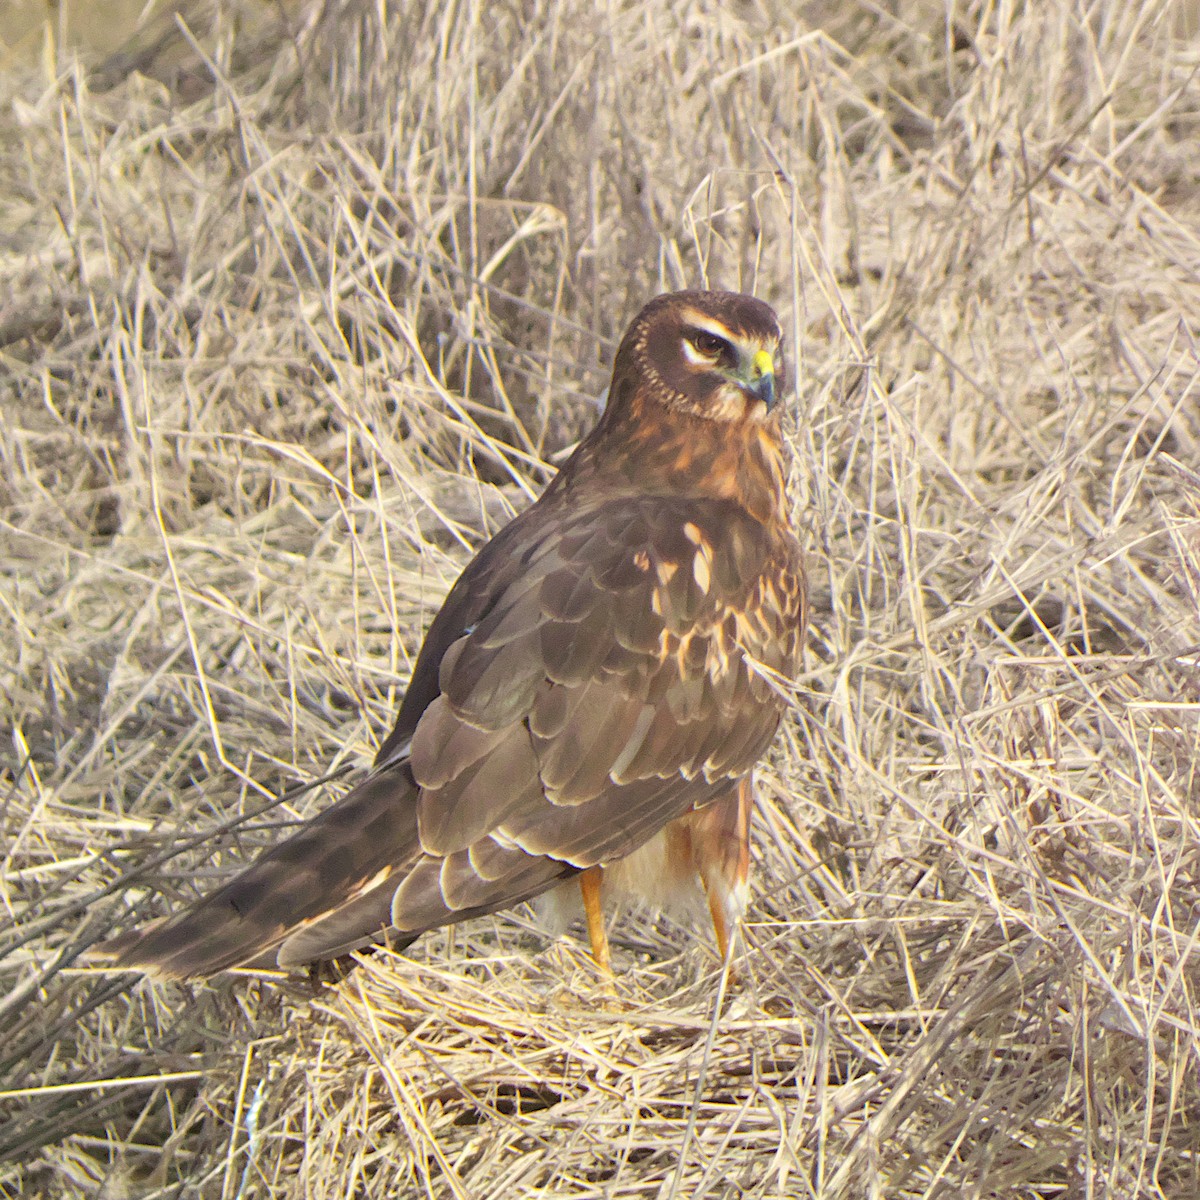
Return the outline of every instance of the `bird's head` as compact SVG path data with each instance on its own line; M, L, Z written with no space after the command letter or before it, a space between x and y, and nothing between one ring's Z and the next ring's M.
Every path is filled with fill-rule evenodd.
M718 422L762 421L772 414L785 388L782 354L782 330L775 312L766 304L746 294L716 291L685 291L659 296L646 305L636 317L621 344L614 365L613 396L625 389L671 409Z

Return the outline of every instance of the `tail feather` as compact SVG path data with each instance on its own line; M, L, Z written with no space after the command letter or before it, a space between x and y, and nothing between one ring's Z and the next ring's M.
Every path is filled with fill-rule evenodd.
M420 854L416 809L417 790L405 760L371 775L337 803L269 851L229 883L175 917L101 944L92 956L110 960L119 968L143 969L163 978L202 977L258 959L306 927L342 910L358 920L357 931L345 925L337 942L358 945L383 931L395 882Z
M397 931L391 924L392 899L397 880L390 877L383 883L334 910L323 914L310 924L290 930L278 948L277 961L280 967L294 967L315 961L337 958L375 942L386 942L399 950L416 938L417 934Z

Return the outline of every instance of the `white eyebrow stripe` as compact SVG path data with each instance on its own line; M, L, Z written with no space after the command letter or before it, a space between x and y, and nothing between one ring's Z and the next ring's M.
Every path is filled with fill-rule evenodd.
M695 310L688 308L683 310L682 316L684 321L695 328L718 337L726 341L735 342L739 339L729 328L716 320L705 316Z

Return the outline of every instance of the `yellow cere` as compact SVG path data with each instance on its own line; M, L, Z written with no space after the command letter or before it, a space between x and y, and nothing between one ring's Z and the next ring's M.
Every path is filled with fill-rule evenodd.
M772 354L767 349L760 349L754 354L751 365L752 377L756 379L768 374L774 374L774 364Z

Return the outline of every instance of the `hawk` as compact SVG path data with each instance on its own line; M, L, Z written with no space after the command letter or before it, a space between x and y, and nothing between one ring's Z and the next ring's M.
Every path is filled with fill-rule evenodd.
M379 941L403 947L425 931L544 896L551 911L566 912L581 895L595 961L610 971L601 899L611 892L669 904L707 900L722 957L746 902L752 770L770 743L789 700L784 686L799 666L807 611L801 552L789 523L780 422L782 330L773 309L747 294L687 290L657 297L640 310L618 348L605 412L537 502L493 537L465 568L430 626L393 728L361 783L225 885L169 920L123 935L99 948L102 957L167 978L203 977L234 966L270 962L286 967L332 959Z

